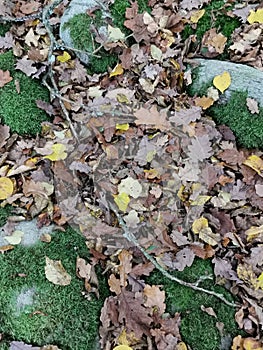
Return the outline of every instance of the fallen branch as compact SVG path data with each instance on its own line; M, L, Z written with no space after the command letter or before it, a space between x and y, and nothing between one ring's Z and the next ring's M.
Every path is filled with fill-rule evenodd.
M219 299L229 306L234 307L240 306L236 303L228 301L224 296L224 295L198 286L198 284L194 283L190 283L182 280L172 275L168 272L157 262L155 258L148 253L139 243L136 238L128 229L123 219L114 205L111 202L109 205L111 210L114 212L123 231L123 237L124 237L141 251L146 258L154 265L156 269L160 271L164 276L173 281L181 285L192 289L201 292L211 295Z

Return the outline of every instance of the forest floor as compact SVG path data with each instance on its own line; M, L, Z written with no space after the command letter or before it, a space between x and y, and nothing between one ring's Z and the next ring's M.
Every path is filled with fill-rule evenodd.
M140 349L175 350L263 350L263 152L263 106L243 88L226 95L236 83L231 70L224 70L197 89L193 83L199 79L198 58L231 62L239 67L248 66L262 74L263 7L254 1L180 0L103 1L73 20L74 47L65 47L60 38L59 24L71 1L65 0L3 1L0 5L0 251L0 350L89 350L98 349L135 350ZM79 53L85 51L89 56L89 64L84 64ZM253 77L248 84L253 85Z

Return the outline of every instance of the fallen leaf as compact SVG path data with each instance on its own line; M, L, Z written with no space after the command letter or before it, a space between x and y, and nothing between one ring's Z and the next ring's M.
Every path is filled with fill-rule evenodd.
M66 51L64 51L62 55L58 55L57 58L58 61L62 63L68 62L71 58L70 54Z
M46 258L45 275L48 280L56 285L58 285L65 286L70 284L71 282L71 276L67 273L60 260L58 261L52 260L47 257Z
M161 49L159 49L156 45L152 45L150 46L151 54L152 58L158 61L161 61L162 59L162 53Z
M48 159L52 161L55 161L62 160L66 159L67 155L66 151L65 153L66 148L65 145L59 143L51 146L51 148L53 152L49 155L44 156L44 158Z
M36 1L24 1L22 5L20 7L21 12L26 15L32 14L34 12L39 11L37 10L41 7L41 3Z
M213 99L209 97L204 96L200 98L200 97L195 98L195 104L196 106L200 106L201 108L205 110L211 106L212 104L213 106L214 101Z
M123 192L124 193L119 193L118 195L114 195L114 200L119 209L120 210L124 212L127 210L128 205L130 201L128 194Z
M143 293L146 298L145 306L152 308L157 307L158 307L159 313L161 316L164 312L166 307L164 300L165 302L165 292L160 290L160 288L159 287L155 285L151 286L150 285L146 285L143 290Z
M119 345L115 347L114 346L113 350L134 350L132 348L126 345Z
M126 177L128 178L123 179L118 186L118 191L121 195L121 193L125 193L134 198L138 198L141 195L142 191L142 187L139 181L130 177Z
M149 109L147 109L142 107L135 111L134 116L136 117L135 124L139 125L143 124L152 126L163 131L169 129L170 127L170 123L166 120L167 112L164 110L158 111L156 105L154 105Z
M222 93L230 86L231 82L231 77L229 73L225 71L220 75L215 76L213 80L213 83L216 88Z
M205 10L204 9L200 9L202 10L193 11L191 15L190 20L192 23L196 23L200 20L198 19L201 19L205 13Z
M122 124L118 124L117 122L116 126L116 130L127 131L129 128L129 124L128 123Z
M21 243L22 238L24 234L24 232L19 230L15 230L12 234L13 235L8 236L4 236L4 238L9 244L13 245L17 245Z
M257 11L251 10L249 15L247 19L247 21L251 24L257 22L262 24L263 22L263 8L258 9L256 10Z
M8 83L14 79L10 76L10 72L7 70L8 71L4 71L0 69L0 87L2 87Z
M110 78L111 77L123 74L124 70L121 64L117 64L113 69L110 74Z
M259 110L258 103L255 99L249 98L246 99L246 104L249 110L252 114L259 114Z
M263 161L259 156L255 155L252 155L248 157L243 163L244 164L251 168L255 171L261 176L263 177Z
M21 59L17 60L16 66L16 69L20 70L28 76L30 76L36 73L37 72L37 68L35 67L33 67L34 61L31 60L26 57L28 56L25 56Z
M119 41L120 40L124 40L125 38L125 34L118 28L113 27L110 25L108 25L108 39L113 42Z
M194 221L192 225L192 231L196 234L197 234L203 229L208 227L208 220L204 217L203 216L195 220Z
M6 199L11 196L14 190L14 186L12 180L6 177L0 177L0 200L2 200Z

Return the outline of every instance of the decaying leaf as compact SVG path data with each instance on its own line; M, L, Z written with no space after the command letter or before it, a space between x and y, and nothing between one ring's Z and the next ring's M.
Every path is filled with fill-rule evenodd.
M130 177L126 177L128 178L123 179L119 185L118 186L118 191L121 195L121 193L125 193L134 198L138 198L141 195L142 191L142 187L139 181Z
M4 236L4 238L9 244L14 245L18 245L21 241L24 234L24 232L19 230L15 230L12 234L13 235L8 236Z
M67 273L60 260L58 261L53 260L47 257L46 256L46 261L45 272L46 278L51 282L57 285L65 286L70 284L71 282L71 276Z

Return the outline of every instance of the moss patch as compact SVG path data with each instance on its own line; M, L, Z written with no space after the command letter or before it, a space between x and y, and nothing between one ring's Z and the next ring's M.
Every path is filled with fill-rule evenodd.
M39 99L45 101L49 101L49 93L47 89L42 86L39 82L28 77L23 73L15 70L15 59L11 50L0 55L0 66L2 70L9 70L13 80L0 89L0 117L2 122L10 126L12 132L16 132L22 135L28 134L31 135L35 135L41 131L41 122L48 120L50 120L46 113L38 108L35 101ZM17 93L15 85L15 81L18 81L20 86L20 93Z
M40 242L35 247L27 248L18 245L13 251L0 256L0 268L1 272L0 279L0 333L3 333L3 339L0 343L0 348L4 349L10 341L17 340L36 345L55 344L64 350L92 350L96 348L99 323L99 314L105 298L108 294L105 280L100 277L100 299L98 300L94 297L89 301L82 295L85 283L76 277L75 265L77 256L88 259L88 253L84 238L79 234L71 229L67 229L66 232L55 232L50 244ZM61 260L63 265L72 278L71 284L67 286L57 286L48 281L45 277L45 256L55 260ZM25 273L24 277L18 276Z
M231 44L231 40L230 40L232 32L241 25L237 18L232 18L224 14L221 9L225 4L224 0L212 0L211 3L203 7L205 13L202 18L198 21L196 29L193 29L191 25L187 24L183 32L182 33L182 37L184 41L191 35L196 34L198 40L195 46L197 47L206 31L212 28L216 28L218 33L222 33L228 39L224 54L221 55L217 58L222 59L226 58L227 54L226 55L226 50ZM227 7L229 10L234 6Z
M232 130L236 137L239 145L248 148L258 148L263 149L263 108L259 108L259 114L252 114L249 110L246 104L247 92L237 91L232 93L229 101L225 104L217 104L211 107L207 112L216 122L218 124L224 124L228 126Z
M219 350L222 343L231 342L231 338L241 333L238 328L235 322L235 309L228 306L216 298L180 285L174 282L169 280L160 273L155 271L146 280L148 283L162 285L166 295L167 311L172 314L180 311L182 320L180 330L183 340L190 345L192 350ZM196 258L193 264L190 268L186 268L181 272L174 272L174 275L181 279L192 283L198 280L200 276L213 276L213 270L211 262L207 260L203 260ZM233 301L232 295L222 287L215 285L213 279L206 279L198 286L223 294L229 301ZM212 307L216 314L217 318L209 315L205 312L201 310L201 305L208 307ZM216 326L216 322L222 322L224 325L223 335L222 336Z

